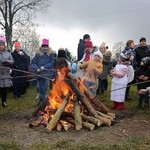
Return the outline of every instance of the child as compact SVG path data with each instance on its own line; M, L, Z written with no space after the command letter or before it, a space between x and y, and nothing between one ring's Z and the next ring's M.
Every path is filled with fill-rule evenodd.
M37 52L35 56L32 60L31 65L32 69L39 75L41 75L41 76L50 78L51 81L54 77L54 73L53 70L50 69L54 69L54 56L50 47L49 46L49 41L48 39L44 39L42 40L42 44L41 46ZM39 105L43 103L46 99L45 99L47 88L49 83L48 79L42 78L43 77L38 77L37 79L39 92L40 96L39 95L40 102L39 100Z
M145 57L141 60L140 67L140 68L136 70L136 78L138 82L141 82L149 80L150 72L150 57ZM144 93L146 94L140 94L139 97L139 102L138 107L141 108L149 108L149 100L148 93ZM150 86L150 83L149 82L145 82L145 83L138 84L138 90L140 91L141 89L145 89ZM144 107L143 105L144 102Z
M111 66L111 58L112 54L110 50L109 52L108 50L104 53L103 58L103 62L102 60L103 67L103 71L99 76L99 81L97 91L96 93L98 96L100 89L102 94L103 93L105 92L103 91L107 91L108 83L108 76L110 72Z
M96 82L98 78L98 75L102 72L103 66L101 62L102 62L101 57L102 59L101 53L98 51L97 50L94 54L93 59L89 60L90 61L84 62L85 63L79 65L80 70L81 69L85 69L84 84L95 96L96 94Z
M93 49L93 45L91 41L90 40L86 40L88 41L85 41L84 47L85 45L85 50L84 54L82 58L79 62L82 62L80 63L85 62L90 60L92 55L91 54Z
M120 56L119 61L117 65L115 67L111 72L111 75L114 77L112 78L111 93L112 109L122 110L125 109L124 103L125 97L125 93L126 89L125 87L127 86L128 82L127 74L128 68L129 59L125 54L121 53Z

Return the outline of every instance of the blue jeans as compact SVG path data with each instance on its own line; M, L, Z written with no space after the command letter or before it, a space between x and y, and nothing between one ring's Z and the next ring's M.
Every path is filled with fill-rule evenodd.
M86 87L87 88L92 92L95 97L96 95L96 83L91 82L86 80L84 80L84 84Z
M39 78L40 79L36 79L38 80L38 84L39 92L40 96L39 94L40 102L46 101L45 100L45 98L48 85L48 80L47 79Z

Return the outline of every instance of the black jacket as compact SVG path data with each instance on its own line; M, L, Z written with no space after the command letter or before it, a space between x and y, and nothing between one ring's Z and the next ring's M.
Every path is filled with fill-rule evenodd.
M13 69L17 69L25 71L28 71L28 69L30 62L30 58L26 53L22 51L24 54L25 55L21 55L17 53L19 52L15 51L11 53L14 60L14 63L12 67ZM15 75L23 74L21 72L13 71L12 74L12 76L17 76Z
M138 78L142 75L143 75L147 77L149 77L150 75L150 68L147 66L142 66L144 67L140 66L139 68L135 70L135 74L137 82L143 82L145 81ZM150 86L150 82L144 82L146 83L138 84L138 89L140 90L141 89L145 89Z
M137 67L139 67L140 63L142 58L146 57L150 57L150 48L148 46L142 47L140 44L135 50L135 59L137 63Z

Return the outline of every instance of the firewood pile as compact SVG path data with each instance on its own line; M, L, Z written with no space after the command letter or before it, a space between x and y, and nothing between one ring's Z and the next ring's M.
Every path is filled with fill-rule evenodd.
M58 61L57 68L58 71L56 79L54 82L53 87L48 97L48 101L39 106L35 112L34 111L35 120L33 120L29 123L29 127L36 127L41 125L45 127L46 131L46 132L50 133L54 130L61 131L67 131L71 128L74 128L76 130L80 130L83 128L90 130L94 130L97 127L104 126L102 125L109 126L113 123L113 122L115 118L115 114L111 113L107 107L99 100L99 97L95 96L85 87L84 86L81 79L75 77L71 74L69 72L69 68L64 59L61 59Z

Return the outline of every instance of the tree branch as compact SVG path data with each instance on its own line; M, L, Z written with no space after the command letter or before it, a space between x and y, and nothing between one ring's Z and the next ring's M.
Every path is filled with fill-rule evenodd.
M5 26L1 21L0 24L4 29L5 27Z
M0 11L2 14L4 19L5 19L5 15L3 10L1 6L0 7Z
M33 9L33 5L34 6L40 2L41 1L33 1L27 4L25 4L21 6L17 8L17 5L13 11L13 15L14 15L20 10L24 8L28 8ZM19 3L21 4L21 2ZM22 3L23 4L23 1ZM18 4L18 6L19 6L19 5Z

